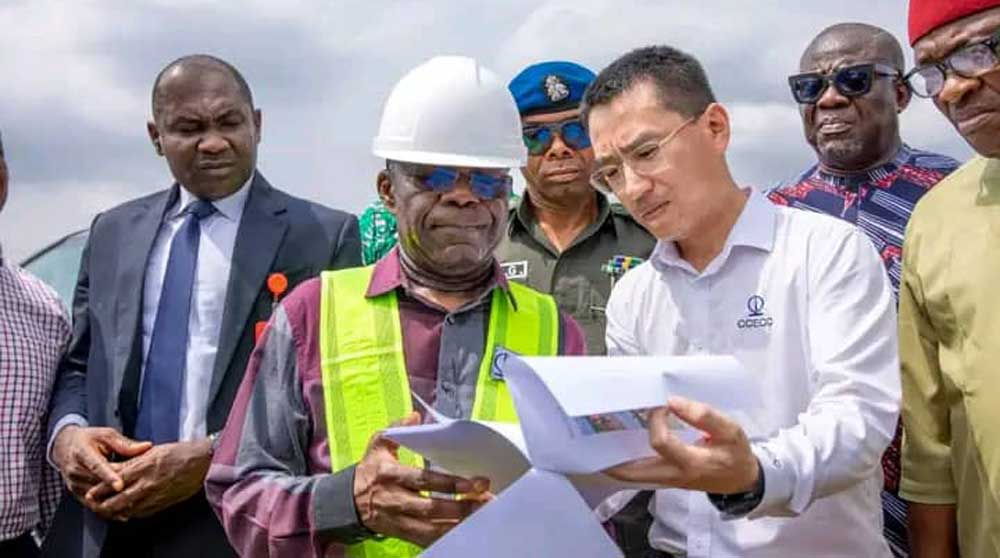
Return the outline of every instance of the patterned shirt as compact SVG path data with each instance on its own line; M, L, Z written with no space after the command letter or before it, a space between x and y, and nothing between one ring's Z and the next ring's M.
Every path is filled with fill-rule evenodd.
M60 493L59 475L44 459L46 415L57 366L69 339L70 327L58 295L49 287L22 269L4 261L0 253L0 458L3 464L0 468L0 541L12 539L31 531L42 535L53 517Z
M253 354L206 479L206 494L223 523L231 543L241 556L260 558L332 556L343 556L343 542L356 536L358 520L353 501L353 466L332 474L319 348L320 279L312 279L299 286L278 305ZM393 290L397 291L406 369L411 389L444 415L467 418L471 413L479 367L484 350L492 290L500 288L513 297L497 264L494 287L478 299L450 313L409 293L400 265L398 250L392 250L376 264L366 297L377 296ZM561 312L559 354L579 355L587 353L582 330L571 318Z
M380 200L376 200L367 206L359 217L359 224L362 246L362 258L364 265L373 264L390 251L398 243L397 222L394 214L390 212Z
M894 158L886 164L862 173L847 175L835 175L824 170L817 163L795 179L772 190L768 196L774 203L828 214L855 224L862 229L875 245L885 265L897 299L902 267L902 247L905 228L916 203L931 187L958 167L960 163L949 157L912 148L904 144Z

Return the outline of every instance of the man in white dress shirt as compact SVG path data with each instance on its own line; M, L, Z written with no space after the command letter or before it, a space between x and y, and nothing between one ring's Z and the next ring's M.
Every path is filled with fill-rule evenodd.
M649 543L663 555L679 554L693 557L890 557L882 532L880 458L894 432L901 399L893 293L871 242L855 228L827 216L774 206L752 188L741 189L731 176L725 158L732 128L727 111L716 102L702 67L693 57L670 47L656 45L627 53L601 72L585 97L585 117L597 156L593 186L615 195L659 241L650 260L624 276L614 288L607 309L607 344L611 355L671 355L734 354L758 380L764 400L759 417L762 429L753 439L720 411L697 402L674 398L651 416L650 439L659 456L619 466L608 472L620 479L663 485L650 505L655 517ZM705 434L693 444L685 443L666 427L671 414Z

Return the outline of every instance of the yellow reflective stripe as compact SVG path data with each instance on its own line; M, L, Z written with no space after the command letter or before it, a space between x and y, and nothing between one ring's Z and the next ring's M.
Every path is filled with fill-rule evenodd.
M558 308L553 297L533 292L530 298L536 304L539 327L535 355L542 356L554 356L558 354L559 346L559 321ZM519 284L514 290L523 293L517 296L523 296L526 288Z
M502 347L511 352L522 355L551 356L558 354L559 330L558 310L552 297L538 292L517 283L510 282L510 293L518 308L512 308L507 296L501 289L495 289L493 293L487 339L477 381L476 397L472 412L472 419L505 422L517 422L517 415L513 401L504 381L492 379L491 371L497 346Z
M501 383L491 378L491 370L493 363L495 348L498 344L503 347L506 339L508 306L500 289L493 289L490 310L490 318L486 341L477 379L476 393L471 415L473 419L479 420L492 421L496 420L498 392Z
M398 539L392 538L388 538L380 541L367 541L359 544L351 545L346 548L346 555L350 558L412 558L418 556L424 549L414 544Z
M344 393L340 381L339 369L330 355L334 351L337 329L335 298L332 294L334 285L332 272L321 273L320 344L320 359L329 449L333 471L337 472L349 465L351 452L348 429L340 426L346 424Z
M373 268L369 267L322 273L320 352L332 470L339 471L357 462L364 453L372 435L412 411L402 346L401 329L395 292L371 298L365 296ZM400 451L400 462L417 465L421 462L411 451Z
M372 267L330 272L321 274L320 354L327 428L332 470L336 472L356 463L363 456L372 435L412 411L403 353L397 301L394 292L370 299L365 296L372 272ZM407 542L391 538L380 541L368 541L347 547L346 554L353 558L408 558L417 556L422 548ZM397 455L401 463L423 468L423 459L402 447Z
M367 267L323 273L321 277L320 356L332 470L336 472L360 461L372 435L410 412L412 408L404 357L397 299L394 291L372 299L365 296L374 268ZM499 345L514 353L528 355L554 355L558 353L559 330L558 312L553 298L512 282L511 292L519 306L515 312L501 288L493 291L487 341L479 372L473 418L514 422L518 419L509 392L503 382L491 379L490 372L495 348ZM421 547L396 539L386 539L381 541L369 541L347 547L347 555L353 558L408 558L418 556ZM423 459L404 448L399 448L400 463L423 468Z

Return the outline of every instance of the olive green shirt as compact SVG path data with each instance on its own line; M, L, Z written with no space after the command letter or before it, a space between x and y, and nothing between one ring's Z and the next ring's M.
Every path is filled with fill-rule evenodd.
M900 296L900 353L902 368L904 441L900 493L906 500L928 504L956 504L961 555L972 557L1000 556L1000 294L1000 160L977 157L940 182L919 202L908 225L903 250L904 258Z
M589 355L602 355L606 353L605 338L605 308L613 283L613 277L602 269L614 256L629 256L647 259L655 244L655 239L631 218L622 206L610 204L605 196L596 193L599 206L597 219L579 235L564 252L559 253L545 235L535 218L527 193L511 210L507 232L497 251L497 256L509 280L519 281L539 291L552 294L560 309L572 316L584 330Z

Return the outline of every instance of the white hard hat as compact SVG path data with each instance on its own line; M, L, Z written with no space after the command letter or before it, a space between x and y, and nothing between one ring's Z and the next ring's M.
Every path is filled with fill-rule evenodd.
M410 71L395 85L384 106L379 132L373 142L373 153L379 157L398 161L437 165L485 168L511 168L525 165L526 149L522 139L520 116L515 103L505 84L492 72L470 57L441 56L433 58Z

